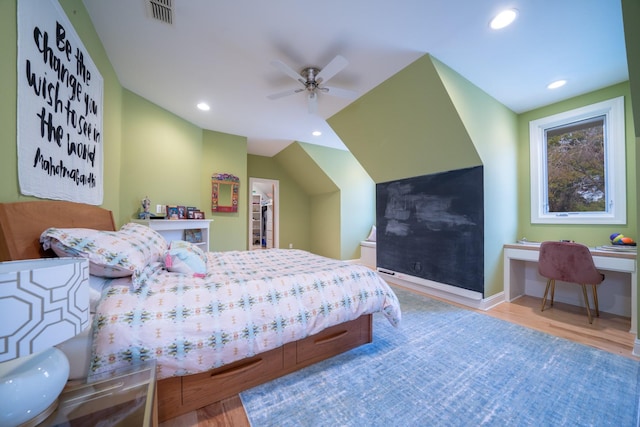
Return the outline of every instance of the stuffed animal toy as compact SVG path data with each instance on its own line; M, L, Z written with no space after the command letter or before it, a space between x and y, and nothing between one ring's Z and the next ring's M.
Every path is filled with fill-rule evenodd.
M195 245L189 242L178 240L171 241L170 248L166 251L164 258L165 267L168 271L192 275L195 277L205 277L207 271L206 267L207 257L203 251Z

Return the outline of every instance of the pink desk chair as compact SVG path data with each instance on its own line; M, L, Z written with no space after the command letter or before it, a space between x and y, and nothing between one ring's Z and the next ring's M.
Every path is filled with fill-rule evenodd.
M551 306L553 306L555 287L555 281L558 280L581 285L590 325L592 320L586 285L592 285L593 298L597 317L599 315L597 287L604 279L604 275L596 270L591 253L587 247L581 244L570 242L546 241L541 243L539 256L538 269L539 274L548 279L540 311L544 311L549 290L551 287Z

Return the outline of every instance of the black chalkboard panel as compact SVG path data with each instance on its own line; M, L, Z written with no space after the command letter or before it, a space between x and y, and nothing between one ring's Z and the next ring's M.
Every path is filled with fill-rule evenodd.
M484 294L484 243L483 166L469 168L376 184L377 244L377 264L379 268L451 285Z

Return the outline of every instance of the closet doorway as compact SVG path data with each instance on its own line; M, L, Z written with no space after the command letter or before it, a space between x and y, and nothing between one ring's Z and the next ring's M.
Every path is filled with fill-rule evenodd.
M250 192L249 199L249 236L248 249L253 250L275 248L279 248L279 180L274 180L249 177Z

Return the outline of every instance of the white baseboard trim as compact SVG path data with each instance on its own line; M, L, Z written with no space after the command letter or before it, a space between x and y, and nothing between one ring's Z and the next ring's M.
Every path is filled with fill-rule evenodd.
M455 303L481 310L487 310L503 302L504 302L504 291L487 298L483 298L481 293L460 288L450 285L419 278L409 277L395 273L391 274L383 270L378 269L378 271L385 280L393 284L410 289L428 296L433 296Z

